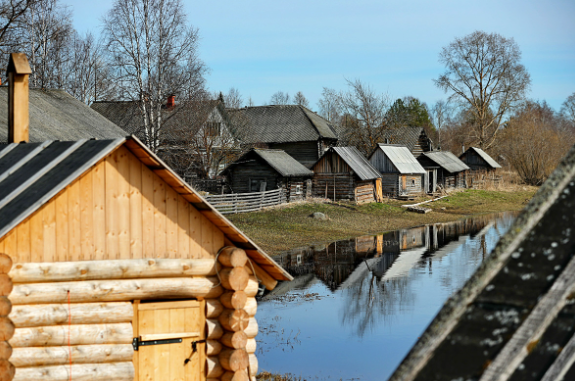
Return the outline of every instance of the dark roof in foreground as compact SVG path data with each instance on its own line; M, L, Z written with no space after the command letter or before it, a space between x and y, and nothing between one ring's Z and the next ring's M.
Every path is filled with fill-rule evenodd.
M389 380L397 381L420 380L575 380L575 252L575 147L573 147L500 241L494 250L460 291L449 299Z
M29 114L30 120L29 137L31 142L42 142L48 140L72 140L96 138L101 139L117 138L126 136L125 131L83 103L73 97L63 90L29 89ZM0 107L0 142L6 142L8 137L8 107ZM8 101L8 88L4 86L0 88L0 104L7 105Z
M487 164L493 168L501 168L501 165L500 165L489 155L486 152L479 148L475 147L470 147L466 152L461 155L460 154L460 158L465 155L468 151L473 151L483 159Z
M387 139L389 144L401 145L407 147L412 152L414 148L418 142L420 135L425 132L424 127L406 126L400 126L402 127L393 128L385 130L382 138Z
M160 159L135 137L109 140L47 141L40 143L0 144L0 217L0 239L89 169L123 144L145 165L171 186L209 220L217 226L234 245L245 250L246 254L277 280L289 280L294 279L251 240L187 184Z
M453 173L469 170L470 168L456 156L452 153L448 151L434 151L430 152L424 152L423 155L434 162L441 167L447 171Z
M254 148L232 163L222 171L222 173L227 172L231 167L238 166L250 160L250 156L256 155L269 165L283 177L300 177L313 176L313 172L304 166L283 150L277 149L266 149Z
M247 120L250 130L251 143L278 143L308 141L314 141L320 138L337 139L337 134L333 127L327 120L303 106L295 105L272 105L270 106L264 106L248 107L240 109L231 109L227 112L234 113L239 113Z
M358 177L362 180L370 180L379 178L382 176L379 172L359 151L356 147L332 147L328 150L335 152L345 161Z

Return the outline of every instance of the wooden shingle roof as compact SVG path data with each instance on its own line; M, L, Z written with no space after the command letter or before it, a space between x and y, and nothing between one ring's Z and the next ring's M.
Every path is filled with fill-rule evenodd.
M29 94L29 137L31 142L42 142L48 140L72 140L96 138L101 139L111 139L123 137L127 134L119 127L86 105L62 90L30 89ZM0 107L0 141L7 142L8 134L8 107ZM0 104L6 105L8 101L8 87L0 87Z
M575 147L573 147L500 241L494 250L460 291L449 299L389 380L395 381L428 380L546 380L575 380L575 171Z
M41 143L0 144L0 229L0 239L98 162L123 145L145 165L149 168L223 232L225 238L232 244L245 250L250 258L277 280L292 280L291 276L259 247L207 202L135 137L107 140L49 141Z

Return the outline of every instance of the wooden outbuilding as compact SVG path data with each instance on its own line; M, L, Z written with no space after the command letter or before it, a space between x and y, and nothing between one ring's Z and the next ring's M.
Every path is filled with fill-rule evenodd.
M425 152L429 152L433 150L433 142L428 136L423 127L415 126L409 126L405 125L400 127L390 128L385 131L383 135L383 141L387 144L401 145L407 147L414 157L418 157Z
M229 186L234 193L262 192L281 188L285 190L286 196L289 202L303 199L306 193L311 191L311 179L314 173L304 166L284 151L277 149L267 149L253 148L237 160L229 165L221 174L227 177Z
M331 147L318 161L313 167L314 174L313 181L313 196L318 197L332 199L333 201L340 200L345 200L354 201L360 203L380 201L382 197L381 192L380 174L360 152L354 147Z
M453 154L448 151L423 152L417 159L427 173L424 182L424 188L427 193L436 193L438 184L444 190L466 187L466 173L470 168Z
M475 171L492 172L502 167L493 159L493 158L480 148L475 147L471 147L459 156L459 159L463 162L469 167L471 171Z
M418 195L424 193L424 179L426 175L426 171L419 163L407 147L389 144L378 144L378 146L370 156L369 160L373 166L381 173L383 194L393 197L410 196Z
M20 107L27 105L27 77L11 78L12 93L10 131L14 142L0 146L0 341L0 374L3 380L95 380L118 381L149 380L255 380L257 365L255 336L258 330L256 319L258 282L273 290L278 280L292 280L290 275L199 195L135 137L106 140L49 141L27 144L27 114ZM11 76L28 75L20 72L13 64ZM10 62L23 58L13 54Z

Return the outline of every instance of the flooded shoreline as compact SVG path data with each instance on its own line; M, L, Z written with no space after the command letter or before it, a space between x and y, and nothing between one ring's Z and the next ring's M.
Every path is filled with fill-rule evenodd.
M509 227L517 213L503 213L496 215L475 217L448 223L439 223L400 230L376 236L364 236L329 244L295 249L281 254L275 259L295 277L294 281L280 284L276 289L259 296L260 304L257 316L260 327L257 351L260 363L259 369L275 373L289 373L307 379L381 380L389 376L449 296L463 285Z

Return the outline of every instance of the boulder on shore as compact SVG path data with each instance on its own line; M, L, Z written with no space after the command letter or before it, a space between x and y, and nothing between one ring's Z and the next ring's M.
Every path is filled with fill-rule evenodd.
M323 221L329 220L328 219L328 218L324 213L318 212L313 212L309 217Z

